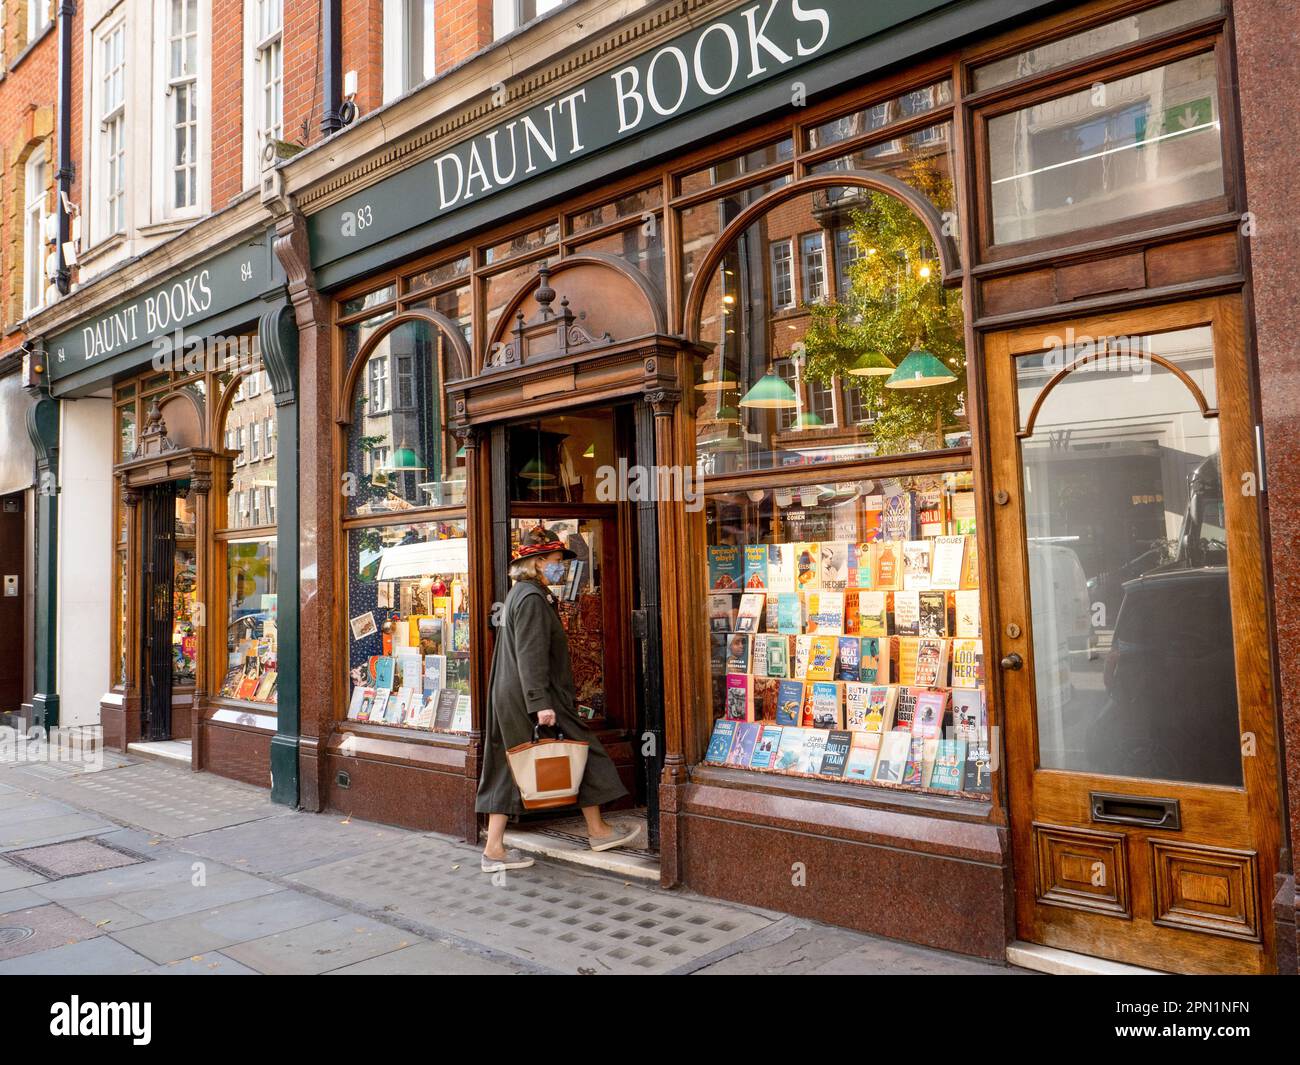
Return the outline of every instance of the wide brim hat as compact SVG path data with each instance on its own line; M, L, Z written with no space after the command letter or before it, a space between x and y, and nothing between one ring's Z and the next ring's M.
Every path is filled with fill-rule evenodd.
M549 531L539 525L528 533L512 555L512 561L518 561L529 557L559 552L566 561L578 558L576 553L568 548Z

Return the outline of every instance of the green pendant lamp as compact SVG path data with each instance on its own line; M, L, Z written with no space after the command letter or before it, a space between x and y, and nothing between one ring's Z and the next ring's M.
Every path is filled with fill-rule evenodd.
M896 370L895 364L883 353L876 351L863 353L848 369L848 374L855 376L884 376L893 375Z
M824 420L814 412L801 412L796 418L792 424L791 429L797 431L823 427L825 424Z
M389 468L389 472L418 472L426 469L415 450L404 444L396 449L391 466Z
M776 409L788 409L797 407L798 403L796 395L789 385L770 369L745 393L738 405L743 408Z
M540 458L535 457L526 464L520 471L519 476L523 479L531 482L535 485L557 480L557 476L548 470Z
M895 389L928 387L946 384L956 380L956 375L943 364L933 353L917 347L909 353L885 382L885 387Z

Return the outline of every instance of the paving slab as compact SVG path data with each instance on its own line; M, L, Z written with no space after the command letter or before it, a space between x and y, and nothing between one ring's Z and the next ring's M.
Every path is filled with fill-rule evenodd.
M137 864L142 861L141 857L106 846L97 838L85 838L12 851L6 854L5 861L27 868L53 880Z
M0 807L0 827L8 828L31 820L74 814L78 812L75 808L58 801L38 796L23 795L5 801Z
M151 966L153 962L106 936L94 938L60 946L0 962L0 975L28 974L33 975L114 975L142 972Z
M182 844L185 851L214 859L245 871L279 875L385 848L411 835L408 831L340 817L336 815L294 812L289 815L211 831L187 837Z
M32 791L108 817L120 824L134 826L169 837L181 837L267 817L287 815L287 808L271 803L268 791L204 773L197 773L156 763L137 763L110 771L64 775L56 778L30 778Z
M0 856L0 892L7 892L14 889L27 887L44 882L46 878L32 870L12 863Z
M214 950L221 950L232 945L340 915L340 908L317 898L294 891L281 890L276 893L111 933L121 942L156 962L163 963Z
M60 842L109 831L117 827L97 816L79 812L70 812L62 814L31 819L0 826L0 852L27 848L42 844Z
M317 867L286 878L357 906L400 916L417 927L479 944L545 968L580 973L662 973L678 969L772 923L767 916L540 861L531 868L494 877L480 872L478 849L420 835L380 852Z
M210 951L202 954L152 967L143 972L148 975L207 975L211 976L232 975L260 975L257 971L235 961L222 952Z
M523 967L506 962L494 962L474 953L444 944L425 941L330 971L325 975L511 975L527 972Z
M232 958L262 973L281 975L314 975L395 951L418 942L418 938L393 926L352 914L344 915L312 923L226 948L224 952Z
M0 892L0 915L7 914L17 910L29 909L47 904L48 900L26 887Z

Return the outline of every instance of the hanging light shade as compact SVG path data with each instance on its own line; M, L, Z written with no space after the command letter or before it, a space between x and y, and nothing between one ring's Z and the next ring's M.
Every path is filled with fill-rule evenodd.
M896 369L895 364L883 353L876 351L863 353L848 369L848 373L855 376L880 376L893 375Z
M540 458L535 457L526 464L520 471L519 477L534 482L544 482L556 480L556 476L547 469Z
M739 402L739 406L766 409L789 409L798 406L797 397L789 385L776 374L769 370L749 390Z
M707 391L740 391L740 381L736 374L730 369L724 367L719 371L704 370L701 379L696 385L696 390Z
M426 469L415 450L407 446L399 446L394 453L393 460L389 470L393 472L416 471L422 471Z
M912 388L936 386L949 383L956 379L956 375L949 369L931 352L919 348L911 351L885 383L886 388Z
M821 427L825 425L824 420L814 412L802 412L796 418L790 428L797 431Z
M738 407L731 404L718 408L712 417L718 421L738 421L740 417L740 412Z

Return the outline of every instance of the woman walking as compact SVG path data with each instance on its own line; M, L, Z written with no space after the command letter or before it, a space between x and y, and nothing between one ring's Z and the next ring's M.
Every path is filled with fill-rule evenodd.
M605 749L576 713L575 691L567 639L549 586L563 581L566 562L577 556L539 525L516 550L509 572L513 584L506 598L492 660L486 708L484 755L475 811L488 814L488 831L481 864L483 872L527 868L534 860L504 846L504 836L509 816L523 813L522 801L506 757L507 749L532 741L535 726L558 728L566 738L590 744L586 767L576 800L585 818L591 849L601 851L628 844L638 836L639 827L607 823L599 808L627 794Z

